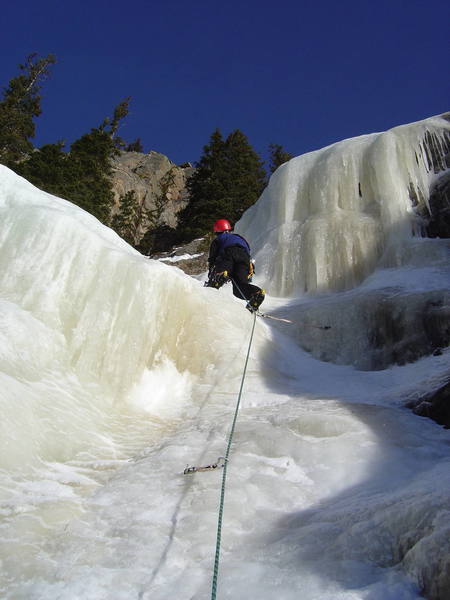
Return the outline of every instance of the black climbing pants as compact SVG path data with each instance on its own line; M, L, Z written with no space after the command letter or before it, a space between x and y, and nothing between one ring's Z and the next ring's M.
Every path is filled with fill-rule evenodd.
M250 257L244 248L240 246L230 246L225 249L223 253L218 256L215 262L214 267L216 272L220 273L226 270L231 278L233 286L233 295L241 299L249 300L254 294L260 291L259 287L249 283L248 278L250 267Z

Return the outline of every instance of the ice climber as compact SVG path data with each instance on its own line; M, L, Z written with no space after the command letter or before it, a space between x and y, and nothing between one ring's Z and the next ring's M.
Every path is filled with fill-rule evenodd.
M210 246L208 262L209 266L208 280L204 285L218 289L231 279L233 287L233 295L247 301L246 308L252 312L257 311L265 296L265 291L257 286L250 283L254 270L250 255L250 247L246 240L241 236L233 232L230 222L225 219L219 219L214 223L213 230L216 236Z

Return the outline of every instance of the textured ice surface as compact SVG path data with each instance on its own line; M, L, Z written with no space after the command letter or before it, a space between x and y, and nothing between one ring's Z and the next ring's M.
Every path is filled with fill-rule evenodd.
M0 545L0 596L10 599L205 599L210 597L221 472L183 476L184 466L209 464L224 454L253 319L226 287L216 292L172 267L144 258L81 209L38 190L0 166ZM450 485L449 432L403 408L404 398L438 386L450 367L449 351L402 367L367 373L314 359L282 331L260 320L257 325L228 472L218 598L418 600L422 586L437 595L448 585ZM373 248L386 246L386 236L378 233L383 224L405 223L404 199L392 211L379 202L377 215L368 206L361 212L357 195L339 210L356 211L353 221L361 251L346 283L373 273L364 283L372 292L394 281L417 291L430 276L429 260L413 265L374 271ZM258 271L259 283L271 282L279 294L302 288L308 277L302 267L297 280L292 274L298 250L293 242L303 221L282 216L294 204L275 201L267 213L265 196L253 211L250 239L263 225L271 240L275 266L285 275L279 280L265 268ZM321 159L362 174L363 199L373 188L376 175L361 167L360 149L374 144L379 137L370 136L336 145L338 157L326 148ZM327 268L322 256L324 237L314 249L306 250L309 274ZM298 158L286 167L293 190L302 186ZM334 294L318 301L317 319L329 318ZM327 230L325 208L319 205L310 231ZM333 243L347 270L348 242L336 234ZM341 278L337 264L320 281L329 289ZM303 301L300 297L282 300L268 297L268 309ZM277 173L271 185L285 186ZM310 178L307 186L323 189ZM364 249L364 235L372 248Z
M259 270L271 294L275 296L291 296L296 293L348 289L359 283L372 273L380 261L387 267L398 266L409 260L411 234L419 228L411 200L412 194L426 205L429 195L429 187L435 179L437 170L447 168L444 161L432 160L426 141L431 139L444 156L449 143L450 123L439 116L380 133L353 138L293 159L278 169L258 202L247 211L238 224L238 230L251 239ZM425 253L430 245L422 247Z

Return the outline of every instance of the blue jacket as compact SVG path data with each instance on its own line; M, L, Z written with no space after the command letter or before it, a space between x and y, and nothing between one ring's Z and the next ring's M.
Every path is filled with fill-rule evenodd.
M212 268L217 258L223 254L226 248L237 246L242 247L247 252L250 258L250 247L246 240L241 236L237 234L224 232L216 236L211 245L208 260L210 269Z
M216 254L222 254L225 249L232 246L242 246L247 252L250 256L250 249L249 245L245 239L241 236L237 234L233 233L222 233L216 237L218 250Z

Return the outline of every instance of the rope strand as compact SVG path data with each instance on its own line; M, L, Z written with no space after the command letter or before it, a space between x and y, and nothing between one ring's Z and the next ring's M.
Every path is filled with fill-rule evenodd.
M217 531L215 558L213 575L211 600L216 600L220 552L221 536L226 480L228 461L231 445L236 423L247 369L256 321L256 313L253 313L254 317L248 348L236 406L233 420L229 436L224 462L220 500Z

